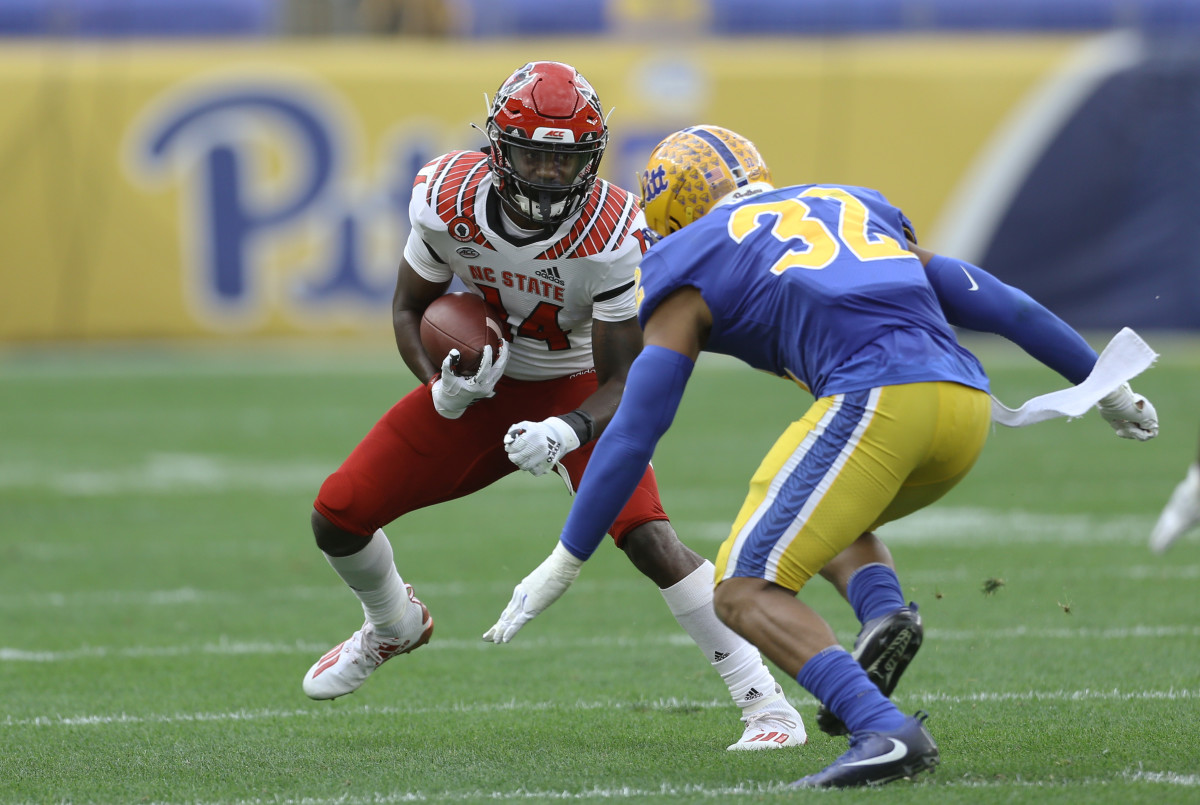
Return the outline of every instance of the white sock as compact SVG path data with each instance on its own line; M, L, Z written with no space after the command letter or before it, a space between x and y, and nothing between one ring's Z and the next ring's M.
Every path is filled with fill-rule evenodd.
M734 702L748 714L766 708L778 702L785 701L781 687L777 684L755 647L747 642L743 641L744 645L740 647L726 659L712 664L725 681L729 689Z
M355 554L343 557L325 555L329 564L360 600L366 620L376 627L376 632L387 635L398 635L412 625L403 622L409 602L405 586L395 566L392 547L382 530L377 530L364 548ZM415 617L420 618L419 608L412 608L418 610Z
M712 605L715 566L706 560L702 565L682 580L668 588L660 590L670 610L679 624L695 642L724 680L735 703L749 711L760 709L764 704L782 694L773 677L763 662L756 648L722 623L716 615Z

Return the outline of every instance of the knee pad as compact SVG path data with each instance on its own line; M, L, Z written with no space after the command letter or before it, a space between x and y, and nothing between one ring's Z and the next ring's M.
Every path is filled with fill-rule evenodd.
M318 493L316 504L319 509L334 513L348 512L354 501L354 485L349 475L345 470L340 469L326 478Z
M370 540L376 528L356 524L349 521L348 516L355 497L353 483L346 473L340 470L327 478L323 484L314 503L311 522L316 543L321 550L332 556L345 556L359 552Z

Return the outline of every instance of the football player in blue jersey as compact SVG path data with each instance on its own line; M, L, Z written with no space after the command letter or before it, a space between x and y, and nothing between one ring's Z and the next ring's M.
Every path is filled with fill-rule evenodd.
M485 639L504 643L565 591L601 540L671 422L700 351L726 354L801 385L816 398L806 414L783 433L752 478L748 495L716 560L714 606L719 616L823 703L817 722L826 732L849 735L849 749L827 768L796 781L801 787L842 787L890 782L934 767L940 754L921 713L905 716L888 698L921 642L922 626L914 604L906 604L890 553L873 530L935 502L965 476L982 450L992 419L988 380L978 360L957 342L951 325L1002 334L1077 385L1090 375L1099 357L1078 333L1030 297L977 267L918 248L909 220L874 189L828 184L774 188L766 165L751 142L721 127L697 126L674 133L657 146L641 179L648 228L661 239L642 259L639 315L646 344L630 371L618 412L601 438L553 554L518 585L510 602ZM798 591L817 573L835 584L863 624L852 654L844 650L823 618L797 598ZM1121 437L1147 440L1158 433L1155 408L1125 383L1093 402Z

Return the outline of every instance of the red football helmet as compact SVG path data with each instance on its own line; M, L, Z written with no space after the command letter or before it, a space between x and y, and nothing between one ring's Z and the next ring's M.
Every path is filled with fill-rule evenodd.
M485 130L491 144L489 163L500 198L514 213L540 223L553 224L567 219L581 207L596 179L598 167L607 143L608 134L598 96L587 80L568 64L543 61L526 64L504 81L491 104Z

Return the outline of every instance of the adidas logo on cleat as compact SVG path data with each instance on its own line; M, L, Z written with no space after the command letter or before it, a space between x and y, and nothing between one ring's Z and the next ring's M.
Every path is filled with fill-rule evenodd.
M751 688L746 694L742 701L747 702L753 701L759 698L762 698L764 694L758 691L754 688Z

